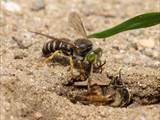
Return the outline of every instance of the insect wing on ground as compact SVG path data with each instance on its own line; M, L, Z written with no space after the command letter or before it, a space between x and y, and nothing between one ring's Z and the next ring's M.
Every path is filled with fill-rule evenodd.
M74 12L72 12L69 14L68 21L69 23L74 30L83 37L86 38L87 38L87 36L84 26L78 13Z

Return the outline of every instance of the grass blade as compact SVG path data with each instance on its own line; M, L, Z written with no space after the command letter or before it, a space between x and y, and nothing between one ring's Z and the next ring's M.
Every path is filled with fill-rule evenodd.
M135 29L144 28L159 24L160 24L160 12L154 12L150 13L146 13L132 18L116 26L109 29L107 29L103 31L91 34L92 35L88 35L88 37L93 38L104 38L109 37L124 31Z

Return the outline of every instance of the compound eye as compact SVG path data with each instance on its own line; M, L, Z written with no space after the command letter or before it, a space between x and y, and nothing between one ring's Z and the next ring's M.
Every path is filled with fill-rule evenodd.
M92 48L92 46L89 46L85 44L82 44L78 47L80 47L80 50L81 54L85 54L89 52Z
M88 47L84 44L82 44L78 47L80 47L80 49L86 49Z
M81 56L85 56L87 52L88 53L92 48L92 42L88 40L84 39L77 39L77 41L76 39L74 43L78 48L79 53L77 53Z

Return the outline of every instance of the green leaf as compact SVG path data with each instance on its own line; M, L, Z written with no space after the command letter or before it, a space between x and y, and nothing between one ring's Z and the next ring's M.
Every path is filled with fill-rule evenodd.
M104 38L109 37L124 31L135 29L144 28L159 24L160 24L160 12L151 12L153 13L148 13L137 16L130 19L116 26L109 29L107 29L103 31L91 34L92 35L88 35L89 38Z

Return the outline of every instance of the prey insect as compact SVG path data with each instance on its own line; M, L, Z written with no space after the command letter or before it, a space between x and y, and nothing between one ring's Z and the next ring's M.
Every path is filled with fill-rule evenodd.
M131 92L127 86L128 85L125 85L121 77L121 68L119 71L119 75L117 76L111 76L107 74L107 79L108 77L111 81L109 83L103 82L105 83L99 83L99 80L93 84L93 82L91 86L91 91L84 92L83 94L77 95L74 98L70 99L74 102L76 102L78 101L83 104L87 104L102 105L108 105L114 107L124 107L128 105L131 102L132 96ZM87 84L83 82L75 82L73 86L86 88ZM104 79L103 81L105 81Z
M45 43L42 50L43 56L47 57L48 58L44 61L47 62L51 60L57 55L64 54L62 55L69 56L70 60L71 77L72 75L73 77L73 68L74 64L73 60L78 60L80 64L80 76L84 77L83 76L84 72L85 72L83 67L84 67L82 63L86 60L89 64L89 72L88 85L88 89L90 89L90 83L93 70L93 63L95 67L95 68L99 69L103 68L101 67L106 63L102 63L100 59L100 58L102 54L102 50L101 48L93 49L93 45L91 41L89 40L88 40L86 32L80 17L76 12L71 12L69 16L69 24L73 27L75 31L79 33L82 37L82 38L75 39L73 43L71 40L64 38L56 38L52 36L37 32L33 32L33 33L41 35L51 39L51 40Z

